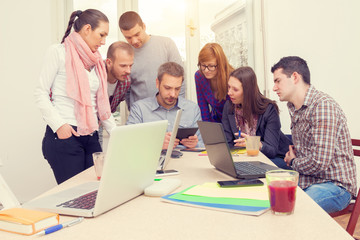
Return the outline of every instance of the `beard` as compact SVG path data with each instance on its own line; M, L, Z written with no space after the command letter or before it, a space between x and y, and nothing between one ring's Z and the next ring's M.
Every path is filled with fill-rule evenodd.
M165 98L164 100L165 104L170 105L174 105L175 101L176 103L176 98Z
M120 81L124 81L126 80L128 75L126 74L122 74L124 75L119 74L114 71L114 69L113 67L110 71L110 74L116 79Z

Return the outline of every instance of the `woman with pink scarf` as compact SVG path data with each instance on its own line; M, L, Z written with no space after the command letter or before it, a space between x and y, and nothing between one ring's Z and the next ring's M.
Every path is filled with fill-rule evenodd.
M40 76L40 83L35 92L36 102L47 125L42 147L44 157L49 163L53 171L58 184L77 174L93 165L92 153L102 151L98 138L99 121L101 121L106 130L110 133L116 125L111 113L107 92L107 78L105 66L98 49L104 44L109 31L109 20L102 12L94 9L89 9L83 12L79 10L71 13L69 24L61 43L51 46L46 56ZM70 32L73 27L74 31Z

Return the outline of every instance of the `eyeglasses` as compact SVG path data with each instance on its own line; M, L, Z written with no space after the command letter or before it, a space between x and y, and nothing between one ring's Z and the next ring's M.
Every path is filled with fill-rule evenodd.
M201 64L197 66L203 71L205 71L205 69L208 69L208 71L214 71L217 67L217 65L203 65Z

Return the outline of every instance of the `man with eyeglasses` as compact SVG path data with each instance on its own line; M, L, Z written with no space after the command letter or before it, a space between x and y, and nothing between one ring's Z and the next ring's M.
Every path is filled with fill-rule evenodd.
M172 61L182 65L182 60L178 50L174 42L169 38L161 36L150 35L146 33L146 27L141 18L135 11L129 11L122 14L119 20L119 26L122 33L129 44L131 44L134 49L135 54L134 61L134 65L130 76L131 80L131 86L127 102L130 108L133 103L138 100L155 95L157 91L155 83L152 79L156 79L157 70L161 64ZM181 96L185 97L185 81L184 81L181 88L180 95Z

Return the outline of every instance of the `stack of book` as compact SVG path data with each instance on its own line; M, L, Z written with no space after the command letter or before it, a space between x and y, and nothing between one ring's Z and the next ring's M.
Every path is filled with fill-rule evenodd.
M222 211L258 216L267 211L270 207L270 203L268 199L268 193L266 185L264 186L243 187L229 188L222 188L216 183L204 183L206 184L192 186L178 193L167 195L162 197L162 200L167 202L184 205Z
M51 213L47 212L33 210L21 208L11 208L0 211L0 230L27 235L31 235L43 230L46 228L59 224L59 215L55 213Z

